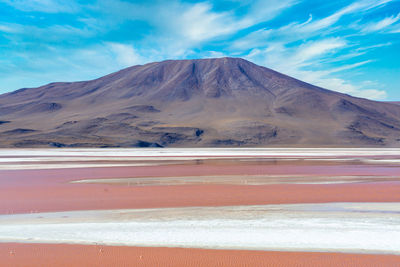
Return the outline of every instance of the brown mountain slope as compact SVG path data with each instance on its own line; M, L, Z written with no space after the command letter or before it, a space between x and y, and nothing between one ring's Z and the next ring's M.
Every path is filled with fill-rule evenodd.
M131 67L91 81L68 83L53 83L38 88L22 89L0 96L0 147L72 146L271 146L400 146L400 105L357 98L316 87L239 58L210 59L166 61Z

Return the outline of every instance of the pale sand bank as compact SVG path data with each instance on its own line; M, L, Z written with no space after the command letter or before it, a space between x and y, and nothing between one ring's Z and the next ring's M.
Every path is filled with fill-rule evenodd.
M400 176L332 176L312 176L290 175L220 175L216 176L210 175L208 176L186 176L164 177L144 177L122 178L89 179L70 181L74 184L106 184L115 185L138 186L157 186L162 185L166 186L177 185L191 185L214 184L248 185L259 185L282 184L339 184L350 183L371 182L394 181L400 181Z

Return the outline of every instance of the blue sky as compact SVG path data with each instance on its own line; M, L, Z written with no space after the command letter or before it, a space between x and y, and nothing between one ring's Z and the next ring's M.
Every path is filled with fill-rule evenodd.
M387 100L400 100L400 0L357 0L353 1L335 0L274 0L189 1L178 0L156 1L100 0L0 0L0 93L24 87L34 87L56 81L72 81L93 79L128 66L169 59L201 58L230 56L241 57L300 79L329 89L372 99Z

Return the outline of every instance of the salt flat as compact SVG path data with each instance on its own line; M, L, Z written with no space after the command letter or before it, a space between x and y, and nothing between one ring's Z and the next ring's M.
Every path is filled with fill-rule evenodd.
M330 251L366 253L380 253L399 254L400 244L394 240L400 240L400 203L323 203L321 204L260 205L252 206L204 207L122 210L79 211L31 214L9 215L0 215L0 241L5 242L30 242L96 244L139 246L183 247L200 248L298 251Z

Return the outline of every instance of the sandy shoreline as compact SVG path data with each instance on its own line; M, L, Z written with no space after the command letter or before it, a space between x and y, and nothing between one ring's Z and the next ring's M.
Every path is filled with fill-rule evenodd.
M87 266L140 266L193 267L226 266L235 267L252 266L275 267L304 266L323 267L339 267L343 266L350 267L375 267L379 266L392 267L399 267L400 256L390 255L379 255L331 253L289 252L225 250L187 249L177 248L153 248L131 247L105 246L94 245L34 244L0 243L0 266L31 267L48 267L53 266L64 267Z

